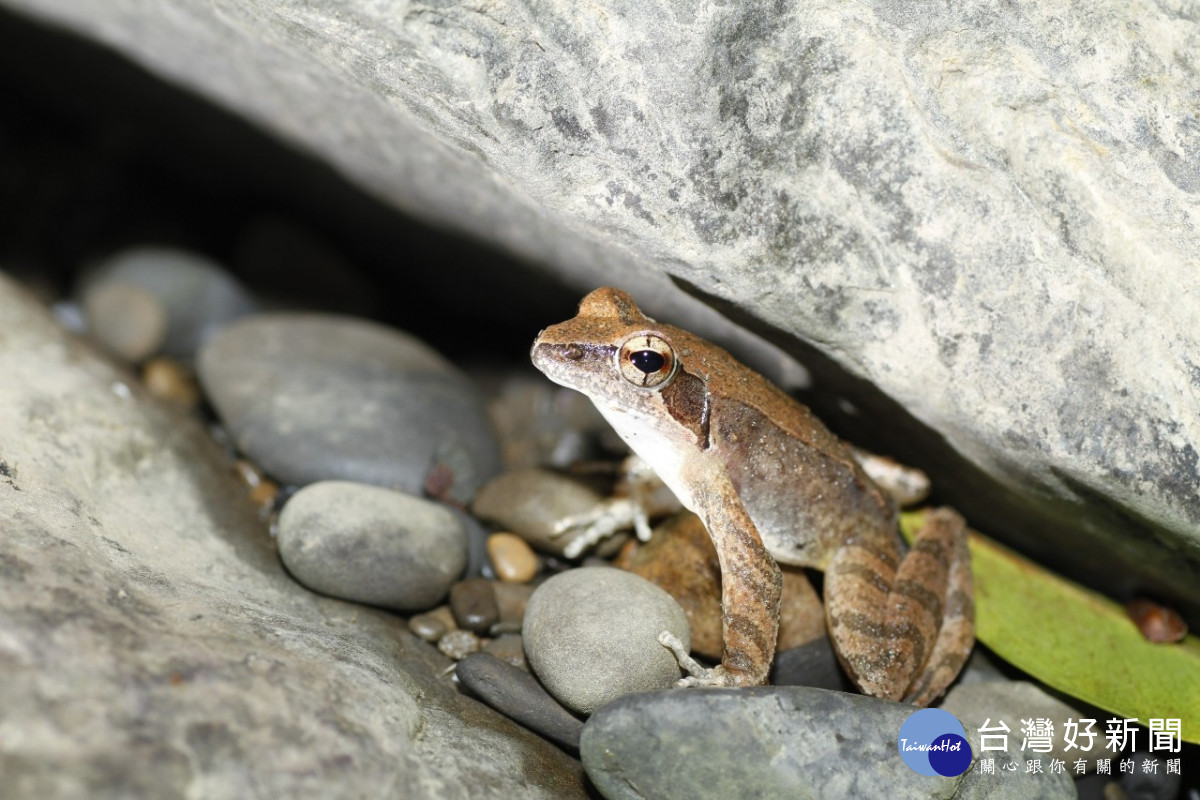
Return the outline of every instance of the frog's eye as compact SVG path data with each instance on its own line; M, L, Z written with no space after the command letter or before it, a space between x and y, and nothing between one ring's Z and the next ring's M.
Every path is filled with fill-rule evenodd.
M629 339L622 345L617 354L617 364L622 377L636 386L644 388L662 388L670 381L675 372L677 364L673 348L663 339L653 334L640 334Z

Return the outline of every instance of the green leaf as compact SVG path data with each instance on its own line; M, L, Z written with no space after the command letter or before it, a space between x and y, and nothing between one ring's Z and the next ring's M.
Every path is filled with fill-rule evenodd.
M1053 688L1125 718L1136 718L1146 725L1150 718L1181 719L1183 740L1200 743L1200 639L1192 634L1176 644L1157 644L1146 641L1120 604L1056 575L972 530L969 539L974 576L977 638L1005 660ZM902 531L909 542L923 520L923 511L902 514Z

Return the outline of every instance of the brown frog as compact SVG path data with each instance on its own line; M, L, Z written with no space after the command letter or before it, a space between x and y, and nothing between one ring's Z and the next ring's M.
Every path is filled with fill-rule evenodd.
M687 332L645 317L625 291L602 287L583 298L577 317L540 332L530 353L534 364L555 382L585 393L631 448L650 465L684 505L703 520L720 558L722 585L724 656L719 667L703 669L667 634L660 638L690 674L680 685L743 686L765 684L774 655L779 616L780 562L824 570L827 625L838 659L866 694L924 705L940 694L959 672L972 647L974 635L972 578L963 519L951 509L931 511L911 550L904 554L894 501L869 478L851 452L808 409L718 347Z

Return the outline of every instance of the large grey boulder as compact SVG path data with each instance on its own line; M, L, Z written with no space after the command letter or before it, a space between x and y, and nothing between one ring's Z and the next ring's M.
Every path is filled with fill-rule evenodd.
M613 282L631 290L648 312L714 334L779 376L789 360L719 318L717 308L806 361L830 410L842 394L865 421L886 417L889 429L867 440L930 467L946 501L962 506L972 521L1118 593L1143 585L1175 598L1200 617L1200 357L1200 127L1200 11L1181 3L1062 0L1003 6L977 0L933 6L898 2L699 6L689 2L617 0L580 4L502 0L487 4L257 2L2 0L10 6L76 29L317 153L372 192L423 218L462 228L554 270L581 289Z
M217 447L196 424L151 400L133 381L56 327L47 314L0 275L0 673L0 765L5 797L374 797L584 797L579 766L554 747L455 691L443 673L449 661L408 633L401 617L313 595L284 574L267 531Z

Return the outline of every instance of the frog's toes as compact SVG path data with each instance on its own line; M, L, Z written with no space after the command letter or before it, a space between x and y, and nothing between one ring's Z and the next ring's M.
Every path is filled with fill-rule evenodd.
M670 649L680 667L689 674L676 683L678 688L699 687L723 687L737 685L727 671L721 665L711 668L705 667L691 657L682 641L668 631L664 631L657 636L660 644Z

